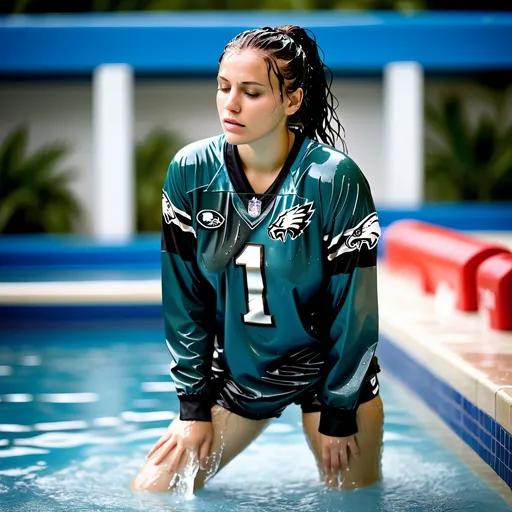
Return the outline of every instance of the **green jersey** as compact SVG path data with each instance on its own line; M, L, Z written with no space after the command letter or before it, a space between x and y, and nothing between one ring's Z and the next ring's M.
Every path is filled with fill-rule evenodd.
M210 420L211 405L215 402L243 416L256 419L276 416L305 393L316 390L322 405L320 430L341 436L357 432L355 414L360 390L378 341L378 315L376 273L377 243L381 232L368 183L356 164L341 151L297 134L293 148L273 185L263 194L255 194L246 177L236 147L226 142L224 135L193 143L180 150L170 164L163 189L162 285L166 340L171 356L171 372L180 402L180 417L184 420Z

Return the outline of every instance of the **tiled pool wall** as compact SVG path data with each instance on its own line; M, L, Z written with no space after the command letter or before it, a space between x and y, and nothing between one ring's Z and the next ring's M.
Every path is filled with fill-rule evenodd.
M512 488L512 435L494 419L444 381L434 374L425 366L399 348L389 337L381 333L378 351L379 361L385 369L389 371L399 380L415 393L467 444Z

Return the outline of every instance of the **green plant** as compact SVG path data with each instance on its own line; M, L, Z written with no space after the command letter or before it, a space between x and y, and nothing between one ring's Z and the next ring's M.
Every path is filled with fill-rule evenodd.
M72 231L75 224L80 218L81 210L79 203L69 189L69 184L73 177L71 171L57 171L56 168L69 149L65 143L52 143L27 156L28 129L25 125L16 129L7 136L0 147L0 233L59 233Z
M426 108L427 135L426 140L426 200L445 200L458 201L462 200L485 201L512 199L512 123L507 115L507 91L496 93L482 89L482 97L486 98L486 107L475 123L470 123L467 104L458 97L452 96L444 98L439 109L429 104Z
M142 140L137 143L135 153L135 169L136 225L137 231L159 231L161 227L161 201L163 184L169 163L176 153L183 145L177 136L171 132L161 129L155 129Z

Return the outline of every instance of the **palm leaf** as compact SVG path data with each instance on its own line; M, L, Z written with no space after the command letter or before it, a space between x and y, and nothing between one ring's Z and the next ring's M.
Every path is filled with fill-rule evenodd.
M68 153L69 149L68 145L63 143L56 143L45 146L26 158L23 167L23 173L29 173L35 179L45 179L49 177L52 178L55 174L55 168L60 162L64 156Z
M182 144L173 133L165 130L155 129L136 145L135 156L136 193L136 223L138 231L159 231L161 224L161 192L167 169L170 162Z
M477 200L488 201L494 198L497 190L496 183L508 176L512 167L512 127L508 119L503 127L501 112L503 105L503 99L482 88L476 92L488 103L487 114L480 116L474 128L471 127L466 111L461 99L452 96L445 99L438 108L428 104L425 110L425 117L427 124L425 143L425 185L432 200L444 200L446 195L453 196L456 189L461 200Z
M20 127L7 136L0 147L0 196L7 190L9 182L13 179L23 160L27 145L27 131L26 127Z
M26 152L28 136L26 127L20 127L7 136L0 148L0 232L11 233L67 232L72 230L82 213L81 206L70 190L70 185L74 174L70 171L61 171L57 169L68 150L68 145L63 143L50 144L27 156Z

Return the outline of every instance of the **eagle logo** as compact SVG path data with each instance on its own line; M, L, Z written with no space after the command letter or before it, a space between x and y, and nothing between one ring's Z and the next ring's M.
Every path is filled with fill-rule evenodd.
M169 198L166 192L164 190L162 193L162 211L164 220L167 224L171 224L176 217Z
M195 232L191 224L191 217L184 211L178 208L171 202L169 196L164 190L162 193L162 209L163 221L168 225L172 224L178 227L184 232L188 232L196 236Z
M301 205L297 205L282 212L274 222L268 227L268 234L271 239L276 240L281 240L284 244L289 233L291 240L294 240L303 233L310 223L315 210L313 207L314 202L312 201Z
M373 212L362 220L358 225L345 231L340 235L333 238L329 246L329 250L338 245L341 238L341 244L338 249L328 255L328 259L332 260L341 254L358 250L359 252L365 244L368 250L374 249L377 245L381 233L377 213Z

